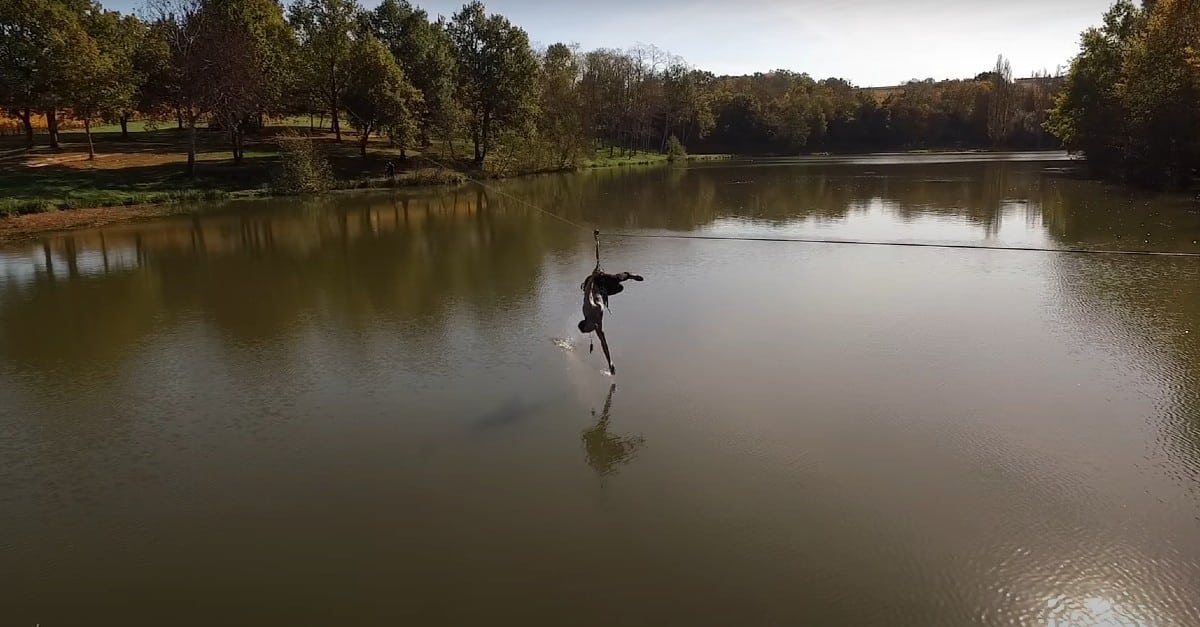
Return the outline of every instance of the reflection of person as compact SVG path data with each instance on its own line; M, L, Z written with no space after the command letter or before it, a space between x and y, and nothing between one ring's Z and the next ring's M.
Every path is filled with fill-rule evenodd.
M642 436L621 436L608 433L613 393L616 387L614 383L609 390L602 413L597 423L583 432L582 439L587 462L601 477L613 473L620 465L630 462L644 442ZM595 416L594 409L591 414Z

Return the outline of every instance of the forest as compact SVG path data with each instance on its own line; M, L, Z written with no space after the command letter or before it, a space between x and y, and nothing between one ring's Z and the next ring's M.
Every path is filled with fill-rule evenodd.
M1184 188L1194 183L1200 174L1200 0L1146 0L1140 7L1127 0L1118 1L1104 16L1101 26L1083 32L1080 51L1067 75L1065 85L1050 114L1047 128L1071 150L1086 154L1088 167L1100 177L1152 188Z
M286 7L273 0L152 0L140 16L122 15L87 0L13 0L0 9L0 103L22 124L28 142L34 143L33 116L44 115L47 143L55 145L59 120L126 122L133 118L173 121L182 129L217 128L228 134L231 154L236 161L243 137L261 127L264 116L323 114L330 116L331 130L340 139L346 124L361 138L380 133L402 148L468 137L474 160L482 163L497 146L519 142L518 149L567 165L588 149L665 151L671 135L696 149L788 154L808 151L927 147L1046 146L1052 143L1041 128L1055 82L1037 81L1021 89L1005 62L968 80L912 81L881 97L839 78L820 79L784 70L745 76L715 76L653 46L585 51L563 43L534 51L526 31L474 1L448 18L430 16L405 0L386 0L370 11L349 0L298 0Z
M1104 17L1103 25L1082 34L1080 54L1064 77L1060 71L1016 79L1005 57L971 78L915 81L884 88L865 88L839 78L820 79L784 69L741 76L716 76L652 45L584 51L566 42L535 49L524 29L475 0L450 16L432 16L406 0L387 0L368 10L353 0L297 0L285 6L277 0L151 0L135 15L123 15L89 0L7 0L0 8L0 108L18 122L28 147L40 142L58 148L60 124L82 124L93 157L92 124L119 124L124 136L132 119L157 127L175 126L188 136L186 174L195 173L197 134L222 134L233 164L241 164L247 142L275 118L318 117L337 141L352 137L364 158L376 137L402 156L434 146L481 169L499 158L516 172L572 168L599 153L724 153L790 155L807 153L929 149L1069 149L1084 153L1096 174L1151 186L1180 187L1195 178L1200 142L1200 47L1197 43L1200 0L1164 0L1137 5L1121 0Z

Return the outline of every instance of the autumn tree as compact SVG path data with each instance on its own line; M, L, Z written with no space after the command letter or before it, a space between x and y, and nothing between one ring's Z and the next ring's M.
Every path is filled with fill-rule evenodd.
M992 89L990 97L988 115L988 135L994 145L1001 145L1008 137L1011 131L1011 123L1013 115L1013 102L1015 93L1011 63L1001 54L997 59L995 67L990 76Z
M1200 73L1195 62L1200 45L1200 0L1159 0L1147 16L1144 31L1132 42L1122 69L1123 79L1116 89L1127 114L1127 176L1133 180L1156 187L1182 187L1200 172Z
M455 14L448 26L448 32L455 46L458 70L457 83L458 98L466 113L467 126L473 142L475 163L483 163L499 132L516 128L529 121L536 106L537 61L525 32L500 15L487 15L481 2L476 1L468 4Z
M346 86L343 102L350 124L358 131L361 155L366 159L368 142L371 134L384 130L402 146L413 139L416 133L416 122L422 95L410 82L388 49L370 34L356 40L349 57L356 70Z
M1142 12L1130 0L1120 0L1105 14L1102 27L1089 29L1082 34L1080 53L1074 60L1066 77L1064 87L1049 115L1046 126L1068 149L1086 154L1088 167L1095 173L1105 177L1122 178L1124 173L1125 115L1118 88L1122 75L1123 63L1144 21Z

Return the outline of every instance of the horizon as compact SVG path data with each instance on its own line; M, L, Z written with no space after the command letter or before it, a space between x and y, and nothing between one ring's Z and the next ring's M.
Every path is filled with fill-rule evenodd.
M1012 64L1014 77L1029 77L1035 72L1065 70L1078 50L1079 36L1087 27L1098 25L1111 0L1070 0L1054 3L1021 0L970 7L946 0L914 0L901 5L880 0L846 0L830 7L811 0L756 0L736 13L721 9L726 5L715 0L663 0L649 7L631 0L615 0L605 5L560 2L550 5L530 0L495 0L484 3L489 13L499 13L527 32L534 48L542 48L558 42L576 45L583 51L600 48L625 49L648 44L683 59L690 66L719 75L748 75L785 70L821 78L842 78L860 87L887 87L924 79L945 80L970 78L993 67L998 55L1004 55ZM454 14L464 3L459 0L412 1L432 18ZM144 5L143 0L116 0L102 3L105 8L137 13ZM359 2L369 10L378 1ZM907 38L897 43L897 32Z

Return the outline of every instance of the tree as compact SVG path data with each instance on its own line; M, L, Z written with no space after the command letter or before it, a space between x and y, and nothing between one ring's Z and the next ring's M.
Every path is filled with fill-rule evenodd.
M31 114L36 106L42 74L47 71L53 54L52 25L49 18L53 11L46 0L15 0L11 2L0 3L0 105L21 120L26 134L27 146L32 149L34 141Z
M1195 51L1200 48L1200 0L1159 0L1147 16L1144 32L1130 46L1122 72L1124 77L1117 90L1126 111L1128 124L1127 173L1132 180L1156 187L1179 187L1188 183L1200 168L1200 75L1195 64Z
M453 132L457 115L454 99L455 69L453 45L441 22L431 23L426 12L413 6L406 0L384 0L378 7L361 15L363 26L388 48L410 82L421 92L420 129L426 142L430 130L444 137Z
M86 73L85 55L75 55L76 51L92 51L95 45L78 18L83 13L55 0L7 0L0 4L0 96L4 107L17 113L25 127L28 145L32 146L33 138L30 116L33 111L43 111L47 117L49 141L52 148L58 148L57 115L65 100Z
M1142 13L1130 0L1120 0L1105 14L1103 27L1085 30L1081 38L1081 51L1072 63L1063 88L1049 114L1046 126L1069 150L1083 152L1087 157L1087 165L1095 173L1105 177L1124 178L1125 113L1117 88L1122 78L1122 67L1129 48L1140 30L1143 19Z
M608 145L611 157L615 148L620 145L630 116L628 112L631 104L631 85L633 73L633 62L627 56L615 50L600 49L583 54L583 69L580 85L583 122L590 134Z
M989 102L988 119L988 135L994 145L1000 145L1006 141L1011 133L1013 112L1014 88L1011 64L1003 55L999 55L994 69L989 76L992 89Z
M211 111L213 106L212 91L208 82L217 52L221 45L214 25L208 22L214 13L205 10L205 0L150 0L149 9L155 17L169 54L170 82L177 112L188 129L188 156L186 175L195 176L197 126L200 119Z
M350 58L356 70L346 87L343 102L350 123L359 133L361 155L366 158L369 138L372 133L385 130L403 146L415 136L415 114L421 102L420 92L413 87L387 48L370 34L355 41Z
M457 91L459 99L467 114L467 123L474 146L474 160L482 165L498 131L516 128L529 120L536 107L537 62L525 32L499 15L488 16L481 2L476 1L468 4L455 14L447 28L456 50L458 71Z
M111 122L118 122L122 130L122 139L128 139L128 120L137 103L138 91L145 79L135 65L135 59L146 38L147 26L134 16L122 15L115 11L97 11L89 12L85 19L87 29L99 47L107 74L99 75L89 80L89 88L96 89L98 78L103 80L102 98L95 108L95 115Z
M579 90L580 66L574 50L564 44L558 43L548 48L542 58L540 84L541 88L538 124L539 135L555 150L555 158L559 167L568 165L583 152L587 139L583 123Z
M92 121L107 112L127 107L132 101L134 86L133 82L131 50L123 46L121 39L124 35L121 16L117 13L96 10L85 15L88 30L93 34L72 52L72 68L79 74L71 80L74 86L66 100L75 118L83 121L88 147L88 160L95 160L95 149L90 130Z
M83 121L90 160L95 159L95 150L91 134L91 122L98 118L121 119L123 136L127 136L126 118L133 106L138 80L132 63L135 50L143 34L142 24L135 18L121 15L114 11L102 11L94 6L81 16L90 38L72 53L72 66L78 75L72 79L73 87L66 99L74 117Z
M243 156L243 141L248 129L257 126L260 114L279 108L288 76L285 69L295 45L292 32L283 18L282 9L276 0L206 0L208 35L212 42L210 70L205 78L205 86L215 119L223 130L229 133L235 163L241 163Z
M289 19L300 41L299 55L300 69L296 79L310 86L316 99L330 112L332 129L338 142L342 139L339 118L342 94L354 71L349 62L353 41L352 34L360 25L360 9L355 0L299 0L289 8Z
M134 54L133 61L134 72L138 80L134 106L135 110L144 116L151 118L164 118L174 114L181 129L183 125L181 115L176 115L179 110L179 78L172 65L172 54L168 39L168 30L172 25L163 21L156 21L147 25L146 31Z

